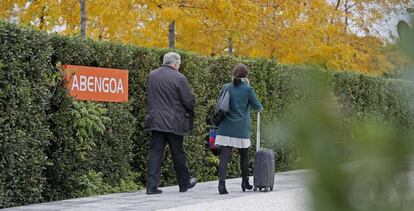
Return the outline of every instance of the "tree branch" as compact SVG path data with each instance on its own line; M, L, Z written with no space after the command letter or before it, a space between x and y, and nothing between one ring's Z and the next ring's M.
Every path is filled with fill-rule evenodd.
M338 10L339 6L340 6L341 0L337 0L337 1L336 5L335 10Z

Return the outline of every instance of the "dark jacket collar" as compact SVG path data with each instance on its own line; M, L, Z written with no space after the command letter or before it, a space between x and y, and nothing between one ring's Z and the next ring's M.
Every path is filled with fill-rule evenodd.
M171 69L175 71L179 71L173 67L169 65L162 64L161 66L164 67L166 67Z

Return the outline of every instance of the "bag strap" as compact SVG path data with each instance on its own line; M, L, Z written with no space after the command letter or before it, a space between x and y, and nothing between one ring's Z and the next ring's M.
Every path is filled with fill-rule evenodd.
M223 92L224 94L227 90L228 92L229 86L230 84L228 82L225 86L225 90L224 88Z
M257 132L256 143L257 141L256 146L256 151L259 151L261 149L260 146L260 112L257 112Z

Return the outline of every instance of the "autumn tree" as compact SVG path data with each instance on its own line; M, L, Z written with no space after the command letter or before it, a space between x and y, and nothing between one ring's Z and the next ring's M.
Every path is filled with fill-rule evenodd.
M293 64L315 64L327 69L344 70L353 70L373 74L390 71L396 66L390 63L384 48L385 44L374 25L385 18L385 15L404 10L410 4L409 0L298 0L294 1L280 0L134 0L123 1L86 0L87 20L87 36L93 39L119 41L147 47L168 47L184 49L207 55L233 54L235 56L243 56L273 58L282 63ZM30 25L41 30L58 31L63 34L80 34L80 0L2 0L0 4L0 17L25 25Z

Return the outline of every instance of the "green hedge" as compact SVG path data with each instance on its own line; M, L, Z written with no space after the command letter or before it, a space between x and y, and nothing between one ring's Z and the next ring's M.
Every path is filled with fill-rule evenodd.
M49 129L48 118L46 113L49 106L51 94L50 90L52 82L51 77L52 73L50 63L50 58L52 51L48 35L20 28L0 22L0 62L1 66L0 77L0 175L1 190L0 195L1 207L5 207L39 202L43 200L43 193L46 183L43 172L48 162L45 152L52 134Z
M68 92L63 86L62 78L56 83L56 88L50 114L51 129L54 135L51 141L51 146L48 151L49 158L53 166L47 168L46 175L48 180L49 188L44 194L48 200L53 200L84 196L83 191L89 189L79 180L94 171L102 173L103 181L111 186L117 186L122 181L130 177L133 145L132 136L135 129L135 119L132 114L131 103L120 104L112 103L97 103L83 104L78 108L74 107L74 100L66 97ZM52 36L50 40L53 51L51 62L57 73L61 64L69 64L128 69L131 59L132 52L120 45L111 45L107 43L97 43L89 40L85 41L75 38ZM89 112L100 108L92 108L98 104L105 112L97 117L110 119L105 125L104 133L97 133L92 139L81 146L76 135L75 121L80 118L75 115L77 110L84 108ZM83 118L87 118L90 114L84 114ZM84 148L91 147L89 150Z
M413 82L399 79L385 79L377 77L370 77L353 73L338 73L332 75L331 83L333 86L334 91L340 102L344 107L344 111L347 116L355 116L358 118L365 118L367 113L374 113L378 118L390 120L399 124L402 128L409 129L413 129L414 125L414 89Z
M129 191L145 186L149 137L143 126L146 104L146 82L148 73L159 66L167 49L147 49L115 43L84 40L78 37L67 37L43 34L35 31L20 28L1 22L0 27L0 159L0 207L6 207L51 200L55 200L120 191ZM243 61L251 70L249 78L265 109L263 113L263 146L275 149L278 171L292 169L300 157L288 144L278 143L268 123L281 120L291 104L303 97L304 93L300 88L301 79L305 77L303 68L278 64L273 60L258 59L258 60L238 59L231 57L204 57L186 52L178 51L182 56L181 72L187 76L197 100L196 107L195 129L192 136L186 137L184 145L187 152L188 164L192 173L202 181L217 179L216 175L218 159L204 149L204 143L208 135L207 129L209 116L212 112L221 85L231 80L232 66ZM384 118L396 119L406 128L413 128L413 103L405 100L409 97L413 97L413 86L411 82L370 77L352 73L326 73L337 97L348 116L363 118L365 113L374 111ZM68 97L59 70L61 64L67 64L129 69L129 102L124 104L75 102L72 98ZM161 186L175 184L176 180L168 147L162 170ZM229 167L229 177L238 177L240 173L237 152ZM253 117L252 132L252 142L255 143L255 117ZM253 165L254 146L250 152L250 167ZM91 135L86 135L80 131L89 130ZM91 127L85 126L92 119Z

